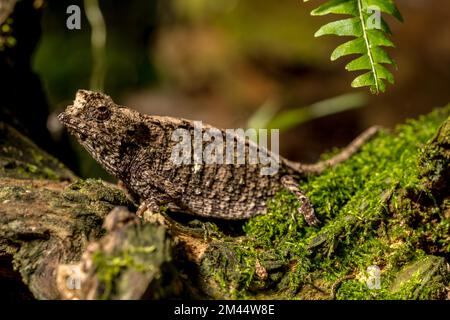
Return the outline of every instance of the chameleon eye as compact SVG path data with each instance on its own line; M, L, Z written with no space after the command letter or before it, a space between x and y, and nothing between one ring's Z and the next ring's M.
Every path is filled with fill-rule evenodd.
M108 119L110 115L110 110L105 106L100 106L95 109L94 110L93 114L94 118L98 120L103 121Z

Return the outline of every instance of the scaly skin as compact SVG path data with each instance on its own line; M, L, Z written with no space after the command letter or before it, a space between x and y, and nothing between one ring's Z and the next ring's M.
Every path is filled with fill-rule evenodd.
M130 192L142 201L139 212L148 209L156 213L162 204L176 212L184 212L200 216L227 219L244 219L266 213L266 202L279 191L285 188L293 193L301 202L299 210L309 225L318 225L319 221L308 198L299 189L295 179L310 173L317 174L328 166L332 166L347 159L369 138L376 132L376 128L370 128L333 159L313 165L307 165L291 162L258 146L248 139L244 141L246 155L249 148L254 148L265 153L271 159L279 159L279 170L272 175L261 175L261 169L268 165L260 164L221 164L186 164L176 165L171 159L173 147L180 141L172 141L172 133L179 128L188 129L193 136L194 125L193 121L176 118L144 115L130 109L115 104L109 96L99 93L79 89L73 105L67 107L66 111L59 115L60 120L87 150L108 172L122 181ZM220 130L224 143L228 134L224 130ZM214 127L203 125L203 132ZM241 139L234 135L232 139Z

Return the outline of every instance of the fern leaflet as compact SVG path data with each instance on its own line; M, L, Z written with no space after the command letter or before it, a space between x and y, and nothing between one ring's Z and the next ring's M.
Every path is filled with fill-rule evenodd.
M360 87L369 86L372 93L384 92L386 88L386 81L392 84L394 83L394 78L392 74L384 65L396 65L395 61L390 57L382 47L394 47L393 43L388 37L391 33L389 27L385 21L381 16L381 12L389 14L393 16L400 21L404 21L393 0L329 0L311 12L312 16L320 16L328 14L343 14L352 16L351 18L343 19L329 23L321 27L315 34L316 37L327 35L352 36L356 38L346 42L335 49L331 56L332 61L344 56L355 54L359 54L360 56L346 65L346 70L351 71L356 71L365 70L367 72L355 78L352 83L352 87ZM306 2L310 0L302 0Z

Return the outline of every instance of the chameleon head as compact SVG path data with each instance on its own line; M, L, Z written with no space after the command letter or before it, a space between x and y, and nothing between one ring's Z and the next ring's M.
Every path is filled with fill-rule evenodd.
M75 136L80 144L112 175L120 178L124 175L134 154L140 150L142 146L142 142L147 140L144 135L150 135L150 129L142 120L142 116L137 112L115 104L109 96L101 93L84 90L79 90L76 95L73 105L69 105L64 112L62 112L57 118L68 128L69 132Z

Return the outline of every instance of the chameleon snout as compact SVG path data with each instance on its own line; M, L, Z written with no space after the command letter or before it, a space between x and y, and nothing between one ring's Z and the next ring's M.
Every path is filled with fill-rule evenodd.
M58 119L58 120L64 124L68 123L67 122L67 116L65 112L60 113L57 117Z

